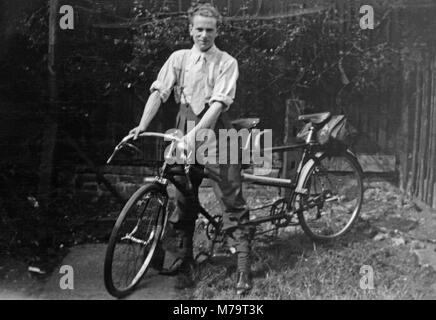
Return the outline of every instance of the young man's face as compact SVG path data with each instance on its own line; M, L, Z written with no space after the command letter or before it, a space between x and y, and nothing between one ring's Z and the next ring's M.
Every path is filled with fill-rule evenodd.
M217 19L210 17L206 17L197 15L193 17L192 25L191 23L190 28L190 35L192 36L194 43L198 48L198 49L202 51L206 51L212 47L214 43L217 36Z

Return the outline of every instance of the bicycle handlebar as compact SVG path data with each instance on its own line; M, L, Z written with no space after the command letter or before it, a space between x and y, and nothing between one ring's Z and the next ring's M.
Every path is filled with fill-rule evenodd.
M126 146L130 147L141 153L143 152L137 148L137 147L130 143L128 142L136 135L132 134L128 134L130 135L125 136L116 147L115 147L113 152L107 161L107 164L109 164L119 150ZM158 137L163 138L168 141L172 141L172 143L176 142L180 142L182 139L174 135L155 132L144 132L138 135L141 137L148 137L146 136L154 137Z
M182 139L174 135L162 133L154 132L144 132L138 135L142 137L150 136L159 137L169 140L180 142L181 140ZM124 143L131 139L135 136L134 134L130 134L126 136L125 136L120 143Z

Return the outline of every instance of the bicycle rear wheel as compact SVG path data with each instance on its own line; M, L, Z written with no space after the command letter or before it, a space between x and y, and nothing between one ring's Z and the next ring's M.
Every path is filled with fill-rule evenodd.
M296 200L296 205L299 221L302 228L307 235L314 240L319 241L326 241L334 239L344 234L350 230L360 211L363 199L363 187L362 170L355 157L347 152L344 152L339 155L332 156L324 155L317 159L313 159L314 164L310 169L305 180L303 188L306 193L297 195Z
M164 228L166 207L168 199L166 192L158 184L153 184L144 186L134 193L122 210L116 222L111 234L106 252L104 267L104 279L106 288L110 294L118 298L121 298L131 293L147 270L161 236Z

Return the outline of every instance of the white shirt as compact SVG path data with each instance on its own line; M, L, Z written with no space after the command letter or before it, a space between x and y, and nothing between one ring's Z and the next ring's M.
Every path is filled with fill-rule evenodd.
M186 53L185 75L184 73L183 94L179 88L175 92L175 98L177 102L185 103L189 103L197 115L201 113L206 103L220 102L227 106L227 110L234 100L236 91L236 84L239 74L237 60L225 52L221 51L214 45L207 52L201 52L198 48L194 46L189 50L180 50L173 53L169 58L161 69L156 80L151 86L150 91L159 91L162 101L166 102L174 87L178 87L180 83L181 72L183 57Z

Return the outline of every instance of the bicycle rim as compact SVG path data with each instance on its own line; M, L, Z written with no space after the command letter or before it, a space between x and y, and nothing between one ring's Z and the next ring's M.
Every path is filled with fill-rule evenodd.
M319 241L325 241L334 239L349 231L360 211L363 198L363 185L360 166L355 159L355 158L345 153L339 156L324 156L317 160L315 164L310 171L304 185L307 194L298 196L297 199L299 208L298 215L301 225L306 234L313 239Z
M117 297L122 297L130 293L138 283L147 270L163 230L165 210L167 198L159 189L150 187L142 188L135 193L128 202L121 213L116 223L110 238L107 251L105 263L105 282L107 290L113 295Z

